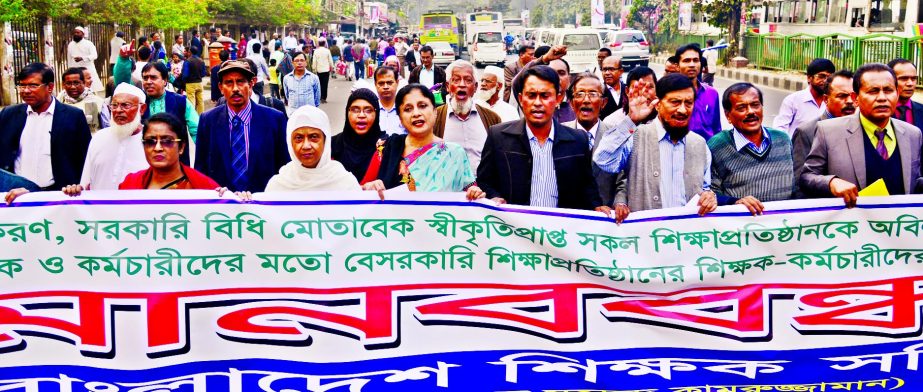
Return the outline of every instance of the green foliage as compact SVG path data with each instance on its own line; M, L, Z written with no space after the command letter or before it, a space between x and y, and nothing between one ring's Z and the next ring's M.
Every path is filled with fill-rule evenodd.
M720 28L727 31L729 37L728 58L736 57L738 50L738 46L741 29L740 18L741 20L741 13L747 6L748 0L696 0L694 4L694 12L709 14L708 24L712 26Z
M538 0L535 7L531 9L532 26L548 26L561 27L567 24L574 25L576 20L576 13L581 12L581 25L589 25L590 11L590 0Z

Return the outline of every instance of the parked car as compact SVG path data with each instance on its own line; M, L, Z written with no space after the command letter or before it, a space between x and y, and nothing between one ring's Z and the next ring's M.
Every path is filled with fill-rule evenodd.
M470 47L471 61L476 67L480 67L485 64L490 63L503 67L506 57L505 44L503 40L503 34L498 31L492 32L482 31L476 35L474 41Z
M597 54L602 45L599 35L595 30L587 29L561 29L556 31L553 37L552 45L563 45L567 47L567 54L563 57L570 67L571 74L584 72L591 69L597 65Z
M433 49L434 53L434 64L444 67L448 66L452 62L457 58L456 53L454 49L448 42L431 42L427 44Z
M606 45L612 51L613 55L621 56L622 60L622 68L628 70L638 66L648 66L650 55L650 47L643 32L636 30L620 30L610 32L607 36L608 39Z

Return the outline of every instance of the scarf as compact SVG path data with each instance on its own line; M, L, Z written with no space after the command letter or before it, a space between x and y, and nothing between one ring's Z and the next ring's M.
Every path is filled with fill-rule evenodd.
M354 91L350 94L346 106L346 120L342 133L333 138L332 146L332 157L341 164L358 179L362 179L366 173L373 156L377 148L377 142L387 136L380 128L379 112L379 102L375 93L368 89L362 88ZM375 112L374 119L370 128L364 135L359 135L350 125L348 119L350 106L357 100L363 100L371 104Z
M75 99L70 97L65 91L61 91L58 96L58 100L66 104L70 105L74 105L82 101L92 93L91 89L85 88L79 97Z
M338 162L331 159L331 134L328 116L323 111L310 105L306 105L295 111L288 121L286 142L292 160L280 169L280 173L272 177L266 187L266 191L357 191L362 190L355 177ZM321 130L325 135L323 151L320 160L315 168L306 168L300 162L291 144L292 135L294 131L304 127L309 127Z

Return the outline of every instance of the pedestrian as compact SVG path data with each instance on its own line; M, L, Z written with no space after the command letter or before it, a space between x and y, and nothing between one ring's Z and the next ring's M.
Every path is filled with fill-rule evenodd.
M381 129L380 124L378 97L372 90L362 88L354 90L347 99L346 110L346 119L342 132L332 138L331 146L332 150L332 158L342 163L345 168L362 184L376 180L378 166L370 167L374 155L379 153L378 148L379 141L385 140L388 135ZM380 156L378 161L380 165Z
M210 79L211 81L210 86L211 92L210 97L213 104L216 104L218 100L222 97L219 84L214 82L218 80L218 73L222 64L229 60L230 55L228 51L223 48L219 53L219 57L220 63L210 69Z
M269 75L270 97L281 100L278 70L276 59L270 59L269 70Z
M420 50L420 57L421 65L416 67L410 74L408 81L409 84L421 84L429 88L433 88L436 84L443 85L446 81L446 73L443 68L433 63L434 55L433 49L429 46L423 46Z
M783 101L778 114L773 121L773 127L791 135L797 127L803 123L819 117L825 109L823 98L823 89L828 77L836 71L835 65L829 59L819 58L812 61L807 68L807 88L788 95Z
M171 54L178 54L184 57L185 50L184 41L184 37L180 34L174 35L174 43L172 47L172 51Z
M891 121L898 99L897 80L894 71L885 64L871 63L862 66L854 73L853 86L857 98L859 113L823 121L818 124L817 133L800 178L800 184L805 193L827 197L842 198L847 208L855 207L860 190L879 180L883 181L889 195L909 194L919 190L920 165L919 158L923 136L918 128L902 121Z
M25 178L44 190L61 189L66 185L79 183L91 135L83 112L76 108L58 103L54 97L55 75L51 68L42 63L30 63L21 69L16 77L16 85L22 104L10 106L0 112L0 168Z
M343 55L343 60L346 65L346 77L349 82L355 80L355 69L354 65L353 65L355 61L353 53L353 47L351 39L346 39L344 47L342 51Z
M91 91L86 85L87 78L83 68L69 68L62 74L62 82L65 88L57 95L57 100L67 105L79 108L86 118L91 134L95 134L100 128L103 103L103 99Z
M365 79L365 63L368 58L368 49L363 42L362 38L357 39L356 43L352 45L352 56L354 60L355 74L356 80Z
M736 83L725 90L722 101L724 112L732 128L719 133L706 142L712 155L711 175L712 179L711 188L716 194L719 205L743 204L753 215L762 215L764 208L763 202L782 201L791 199L793 195L793 186L792 145L788 135L783 132L762 126L763 114L763 94L757 87L749 83Z
M447 72L448 82L447 88L448 96L446 104L438 108L434 129L434 135L447 141L461 146L467 154L469 162L472 166L472 172L476 172L481 156L481 152L487 137L487 129L501 122L500 116L487 108L475 102L475 92L478 86L474 65L464 60L456 60L449 65Z
M532 45L521 45L518 49L518 57L515 59L507 62L504 67L504 83L503 102L511 102L512 81L526 65L532 62L535 49Z
M293 50L300 49L298 46L298 40L296 35L296 31L290 29L289 35L285 37L282 41L283 50L287 52Z
M218 81L226 103L215 107L202 115L200 135L196 142L195 169L235 192L262 192L270 178L279 172L280 168L290 161L288 146L285 137L285 118L282 113L268 107L252 103L251 97L255 74L245 61L226 61L221 68Z
M487 197L498 203L593 210L610 215L610 208L602 204L591 170L592 154L587 147L589 142L586 135L563 125L553 119L554 108L563 100L564 95L557 72L549 67L541 65L525 69L515 89L522 92L523 120L499 124L491 127L481 155L481 161L477 171L477 184L482 187Z
M238 58L242 58L247 57L248 53L248 41L247 37L245 33L241 33L239 39L237 43L238 53Z
M124 39L124 32L118 30L110 41L109 71L110 76L114 74L114 66L118 60L120 48L127 43Z
M197 113L204 113L204 106L203 87L202 82L204 77L208 75L208 70L204 62L194 51L195 47L190 47L185 50L186 57L181 74L181 78L185 87L186 94L189 100L193 102L195 109Z
M714 46L714 40L710 39L706 41L706 48L703 53L704 64L708 64L703 70L702 82L710 86L714 86L714 79L717 72L718 53L718 49L708 49Z
M320 85L319 78L314 74L307 70L307 59L305 53L300 53L293 57L294 70L283 78L282 85L284 94L288 103L288 109L290 113L305 105L311 105L317 107L320 105Z
M419 40L414 40L414 41L411 47L407 52L404 57L404 63L406 64L408 71L412 71L418 66L422 65L420 51L421 46Z
M326 103L330 76L335 64L330 51L327 47L327 43L326 39L322 38L318 40L318 47L315 49L313 57L313 70L317 75L320 83L321 99L321 103Z
M192 54L193 54L201 58L203 54L203 47L204 49L203 41L200 37L200 34L198 30L195 29L191 31L192 38L190 45L190 49L192 49Z
M185 63L183 55L179 53L174 53L171 55L170 70L170 79L175 88L176 92L181 94L185 91L185 87L183 83L182 75L182 71Z
M504 70L495 66L487 66L482 74L475 96L480 103L487 107L499 116L502 122L519 120L520 116L516 108L500 99L502 93L504 89Z
M408 84L407 79L402 75L400 70L401 68L400 61L396 55L393 55L386 58L382 65L395 69L397 73L397 79L398 81L396 90L399 90Z
M329 46L329 50L330 50L333 61L334 66L332 67L334 68L331 75L331 78L335 79L338 72L338 64L340 64L342 58L342 54L341 47L334 43Z
M87 31L83 26L76 26L73 31L72 41L68 43L67 50L67 64L68 68L82 67L86 69L91 73L92 79L91 91L98 93L104 91L104 86L100 79L94 63L98 56L95 45L90 40L85 38Z
M259 42L255 42L249 47L253 50L245 58L254 62L257 67L256 72L257 78L257 82L253 87L253 92L260 96L264 95L264 87L269 79L269 70L266 61L263 57L261 51L262 46Z

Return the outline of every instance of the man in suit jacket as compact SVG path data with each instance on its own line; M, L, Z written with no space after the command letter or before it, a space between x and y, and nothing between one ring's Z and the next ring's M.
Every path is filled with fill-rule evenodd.
M893 117L911 124L923 130L923 104L916 102L912 100L918 80L916 64L907 60L898 58L893 60L887 65L894 70L898 83L899 96L897 107L893 115Z
M824 89L824 100L826 108L822 115L818 118L801 124L795 130L792 137L793 153L793 167L795 186L795 198L804 198L806 195L801 188L799 182L800 175L804 170L804 163L815 139L818 123L829 119L852 115L856 112L856 107L852 83L853 73L848 70L840 70L829 77Z
M50 67L41 63L33 63L24 67L16 77L20 97L24 103L8 107L0 113L0 168L24 177L44 189L61 189L66 185L79 183L86 157L91 135L84 113L80 109L63 104L54 99L54 74Z
M627 104L627 94L625 85L621 81L622 71L621 58L617 56L610 56L603 59L601 69L602 77L605 84L605 92L606 103L601 111L600 118L604 119Z
M884 181L890 194L908 194L912 192L920 175L920 153L923 136L918 128L890 117L898 100L897 81L893 70L884 64L872 63L861 66L854 75L853 86L857 94L859 114L824 121L818 124L817 135L806 161L800 182L805 191L823 196L843 198L847 208L856 206L859 190L880 179Z
M233 191L262 192L271 177L277 173L281 167L290 161L286 136L286 123L284 115L276 110L253 103L250 99L254 82L254 75L248 64L242 61L228 61L223 64L219 74L221 89L227 104L218 106L202 115L199 124L199 134L196 144L195 169L203 173Z
M426 45L421 48L420 53L422 65L413 69L408 78L408 84L420 83L424 85L428 88L432 88L435 84L440 84L444 85L446 81L446 72L442 67L433 64L434 51L430 46Z
M516 90L521 91L524 118L518 121L499 124L491 127L481 155L481 161L477 171L477 183L488 196L499 203L594 210L610 215L612 210L603 204L598 192L595 180L591 172L591 155L586 134L565 126L553 120L555 108L563 99L559 78L554 70L546 66L537 66L525 70Z

